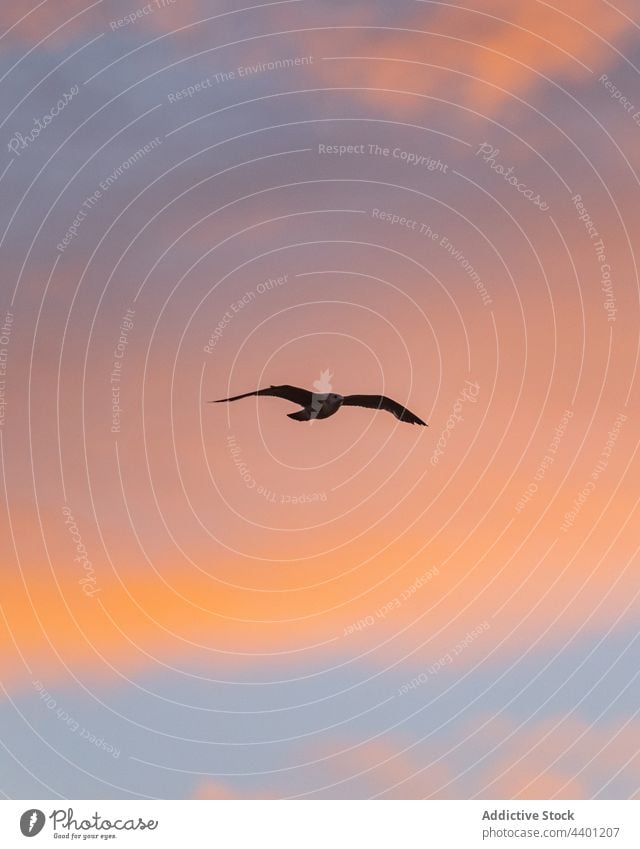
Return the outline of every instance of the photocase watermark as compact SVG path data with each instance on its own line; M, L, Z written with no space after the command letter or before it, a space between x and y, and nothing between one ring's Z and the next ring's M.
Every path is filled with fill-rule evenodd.
M214 79L217 84L223 83L234 80L283 69L289 70L298 67L312 65L314 61L314 56L299 56L290 58L280 58L267 62L259 62L253 65L238 66L236 69L224 72L219 72L213 75Z
M372 218L396 226L408 229L432 241L444 250L450 258L452 258L469 277L480 297L484 306L490 306L493 302L479 274L460 249L455 246L446 236L442 236L427 223L401 215L395 212L382 210L374 208L371 213Z
M231 303L209 337L207 344L203 348L204 352L208 354L212 354L214 349L223 336L226 329L237 315L260 296L275 289L279 288L287 283L289 279L289 275L285 274L274 278L270 277L263 281L257 284L255 288L244 293L242 297Z
M420 674L398 688L397 695L406 695L410 690L414 690L427 683L427 681L452 663L455 657L461 655L464 651L490 628L490 624L485 620L466 634L464 638L460 641L448 652L441 657Z
M6 312L4 318L3 323L0 329L0 430L5 426L7 405L8 405L6 390L8 357L9 347L13 330L14 316L12 312Z
M560 530L566 533L572 526L591 494L595 491L596 485L601 475L608 466L610 458L623 425L627 420L627 414L619 413L616 418L611 429L607 434L607 439L599 455L598 460L591 472L588 481L578 493L572 504L572 509L566 512Z
M440 574L438 567L432 567L417 578L397 596L384 604L372 614L360 619L344 628L343 635L348 636L356 632L359 632L375 624L376 621L384 620L391 613L401 607L403 603L407 601L420 589L427 584L436 576Z
M44 826L46 821L45 813L38 809L29 809L22 814L20 821L20 830L25 837L33 837L40 833Z
M530 482L515 505L516 512L520 513L524 508L532 499L538 491L539 484L544 478L548 470L554 462L559 446L568 426L570 420L573 416L573 411L567 409L564 412L561 420L555 429L553 438L547 447L546 452L539 464Z
M594 249L599 269L601 290L605 296L603 304L609 322L615 322L617 309L611 274L611 266L607 259L604 243L590 215L583 202L580 194L572 195L572 201L577 213L594 245Z
M611 267L607 260L602 239L600 239L594 245L600 270L600 277L601 289L605 296L603 304L609 322L615 322L617 310L616 303L611 276Z
M87 218L89 214L99 203L103 197L116 182L132 167L161 144L163 139L156 137L141 147L100 181L99 186L92 194L86 197L77 211L74 219L60 242L56 245L58 252L63 253L66 249L77 236L82 224Z
M141 19L146 17L159 9L164 9L175 5L178 0L152 0L152 2L138 8L121 18L110 21L109 24L111 31L115 31L136 23Z
M333 373L328 369L324 369L321 373L318 379L314 381L313 386L314 390L312 397L309 424L312 425L317 418L323 407L326 394L330 393L333 389L332 382Z
M623 93L609 78L607 74L602 74L598 81L608 92L610 97L619 103L626 113L630 115L633 122L640 127L640 110L637 110L633 103Z
M84 575L78 582L87 596L92 597L101 591L97 584L95 572L93 565L89 557L71 510L65 505L62 509L65 525L66 525L74 543L77 554L73 561L80 564L84 571Z
M178 91L167 94L167 99L170 104L172 104L184 99L190 99L205 90L213 87L213 80L209 77L207 77Z
M371 217L385 223L404 228L427 235L426 231L423 232L423 225L415 219L410 218L391 211L382 210L378 208L373 208L371 212Z
M68 92L64 92L53 107L45 115L40 118L34 118L33 121L35 126L28 132L24 134L17 132L11 137L7 145L9 151L15 154L19 157L23 151L35 142L38 138L63 111L68 105L79 93L80 88L77 84L72 86Z
M438 242L439 246L443 248L450 256L469 276L481 298L482 302L484 306L490 306L493 302L485 286L477 272L461 251L452 244L447 237L441 237Z
M129 341L129 335L134 325L133 319L135 314L135 310L128 308L121 320L120 334L113 353L112 369L110 375L111 403L111 433L121 433L121 416L124 411L121 405L121 385L124 359Z
M449 167L448 163L423 152L407 150L400 147L390 147L369 143L362 143L358 144L318 144L318 154L340 158L344 156L361 156L376 157L393 160L431 172L437 171L447 173Z
M478 148L475 155L481 157L483 162L489 166L493 172L502 177L510 185L515 188L531 203L542 211L548 210L549 206L544 200L516 176L514 165L506 168L497 160L501 150L484 141Z
M99 183L100 189L105 192L142 158L162 144L162 137L156 136L146 144L125 160L112 172Z
M229 453L236 468L247 489L251 490L271 503L298 505L327 501L327 496L325 492L283 494L268 488L258 482L253 475L248 465L242 458L242 450L234 435L229 435L226 440Z
M461 414L464 403L476 403L480 388L479 383L465 380L465 384L454 403L453 408L442 431L435 448L430 459L430 463L435 466L439 463L439 458L443 455L449 441L451 434L455 428L457 423L464 420Z
M69 728L71 732L79 734L80 738L86 741L109 754L116 759L120 758L121 751L106 741L102 738L95 735L87 729L68 712L58 705L57 701L38 679L32 682L32 683L41 700L47 709L55 713L56 717Z
M135 831L155 830L159 824L159 820L150 819L144 820L140 817L132 817L128 818L120 817L112 821L96 811L88 818L75 819L74 808L69 807L64 809L55 809L49 814L55 838L76 840L105 839L116 839L119 832L129 833Z
M289 58L280 58L267 62L260 62L254 65L239 66L234 69L217 72L182 89L168 94L167 99L170 104L192 98L206 90L225 83L279 70L288 70L313 64L314 56L298 56Z

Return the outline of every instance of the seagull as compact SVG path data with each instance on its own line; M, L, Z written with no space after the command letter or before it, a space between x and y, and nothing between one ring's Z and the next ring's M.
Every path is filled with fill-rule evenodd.
M429 426L417 416L399 403L383 395L350 395L344 396L334 393L316 393L290 385L272 386L228 398L219 399L207 403L220 403L234 401L253 396L270 396L282 398L297 404L303 408L296 412L287 414L289 418L298 421L308 421L314 419L325 419L335 414L343 406L355 406L388 411L401 421L424 426Z

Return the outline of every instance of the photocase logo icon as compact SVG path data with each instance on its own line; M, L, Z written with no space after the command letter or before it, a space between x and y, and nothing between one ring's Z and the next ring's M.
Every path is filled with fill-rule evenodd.
M314 381L313 386L315 391L312 396L312 401L311 406L312 408L310 416L311 422L316 418L321 410L326 399L326 395L331 392L332 388L331 380L334 374L328 369L321 371L320 378Z
M23 835L27 837L32 837L38 834L44 826L45 822L45 814L40 809L29 809L22 814L20 821L20 828Z
M322 371L318 380L314 381L313 385L318 393L326 393L330 392L332 388L331 379L333 376L332 372L328 369Z

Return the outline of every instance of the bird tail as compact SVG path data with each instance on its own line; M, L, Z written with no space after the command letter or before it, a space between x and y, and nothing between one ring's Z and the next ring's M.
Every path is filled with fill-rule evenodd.
M293 413L287 414L289 418L298 421L309 421L311 418L311 411L307 408L305 408Z

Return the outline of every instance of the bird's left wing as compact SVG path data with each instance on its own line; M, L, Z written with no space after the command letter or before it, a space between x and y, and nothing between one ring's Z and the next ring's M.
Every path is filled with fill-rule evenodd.
M427 426L427 424L409 410L394 400L382 395L349 395L344 398L343 406L357 406L374 409L381 409L390 412L401 421Z
M211 403L219 403L233 401L253 396L270 396L283 398L304 407L312 403L313 395L310 391L297 387L289 385L270 386L270 387L219 400Z
M283 398L299 405L305 407L312 403L313 397L313 393L308 390L289 385L273 385L266 389L261 391L261 394L274 396Z

